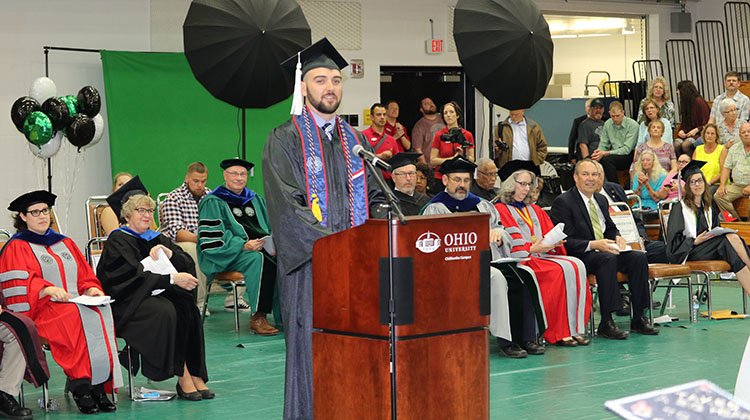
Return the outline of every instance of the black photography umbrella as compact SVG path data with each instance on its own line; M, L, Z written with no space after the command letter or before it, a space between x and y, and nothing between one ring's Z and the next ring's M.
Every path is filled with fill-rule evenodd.
M190 6L183 27L185 55L197 80L216 98L240 108L265 108L289 97L293 89L294 81L291 75L281 69L279 63L311 44L310 28L300 7L295 0L193 0Z
M459 0L455 8L453 33L459 57L467 75L476 88L492 102L511 110L529 108L544 95L552 73L553 45L548 25L538 8L532 0Z

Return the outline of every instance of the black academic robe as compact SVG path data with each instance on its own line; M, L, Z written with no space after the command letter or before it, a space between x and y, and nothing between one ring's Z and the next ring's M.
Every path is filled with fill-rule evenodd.
M691 261L712 260L723 260L729 263L733 272L737 272L744 268L745 264L736 252L725 235L715 237L695 246L694 239L684 236L685 223L683 209L681 203L675 203L670 210L667 229L667 254L672 264L683 264L686 259ZM705 231L720 226L719 214L720 210L712 203L711 221L709 226L702 209L699 209L696 226L696 236Z
M330 141L320 132L328 189L328 226L323 226L317 221L307 203L303 153L300 136L291 120L272 130L264 148L263 167L264 188L271 228L276 246L279 271L278 281L286 343L286 372L284 418L313 418L312 375L312 249L314 241L332 233L350 228L345 158L338 134ZM377 207L384 202L384 197L371 173L367 170L370 216L378 212ZM360 134L360 143L366 149L372 151L369 143Z
M157 245L162 245L171 250L173 254L170 260L178 272L185 272L195 275L195 266L190 256L166 236L160 234L151 240L146 240L116 229L109 237L97 268L97 273L105 292L115 300L112 307L117 335L124 338L129 346L139 354L144 376L159 381L183 374L183 366L187 365L190 374L208 380L205 358L202 321L191 292L171 284L169 275L160 275L144 270L141 260L148 256L151 249ZM152 297L152 291L164 288L162 293Z
M394 190L395 196L399 199L399 203L403 214L407 216L419 215L423 207L429 203L430 199L425 195L415 191L413 195L410 196L398 190Z
M474 181L471 186L470 189L471 192L479 197L491 202L496 198L498 194L494 187L492 190L487 190L481 187Z

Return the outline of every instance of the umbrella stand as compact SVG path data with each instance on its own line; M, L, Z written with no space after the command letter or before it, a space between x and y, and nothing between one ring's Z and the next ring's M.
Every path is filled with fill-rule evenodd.
M242 118L241 125L241 159L246 160L246 108L241 108L241 120Z

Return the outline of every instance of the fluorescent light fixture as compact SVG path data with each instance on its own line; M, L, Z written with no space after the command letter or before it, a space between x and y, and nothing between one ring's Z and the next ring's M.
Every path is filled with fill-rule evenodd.
M611 36L611 34L600 33L597 33L593 34L571 34L551 35L552 40L553 39L570 39L581 38L600 37L604 37Z
M560 35L551 35L551 38L554 39L566 39L577 38L578 36L579 35L572 34L564 35L566 34L562 34Z

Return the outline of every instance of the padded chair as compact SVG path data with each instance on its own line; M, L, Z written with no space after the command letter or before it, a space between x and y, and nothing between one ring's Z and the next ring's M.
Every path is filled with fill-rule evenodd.
M688 266L696 277L704 279L700 284L701 288L698 293L698 297L703 294L701 289L705 291L708 315L708 319L711 320L713 311L711 287L711 280L720 280L721 273L730 273L731 267L726 261L720 260L706 260L704 261L685 261L684 265ZM675 201L663 202L659 204L659 214L663 235L666 239L666 235L669 213L673 204L680 202L676 200ZM742 295L743 309L743 313L747 314L747 297L742 288L740 290Z
M239 333L240 327L238 301L239 296L238 287L245 287L244 277L243 273L235 271L228 271L224 272L221 272L212 277L207 279L207 286L206 284L207 291L202 312L202 319L204 321L210 295L209 291L212 282L215 281L221 284L229 284L232 289L232 293L234 304L235 328L235 332Z

